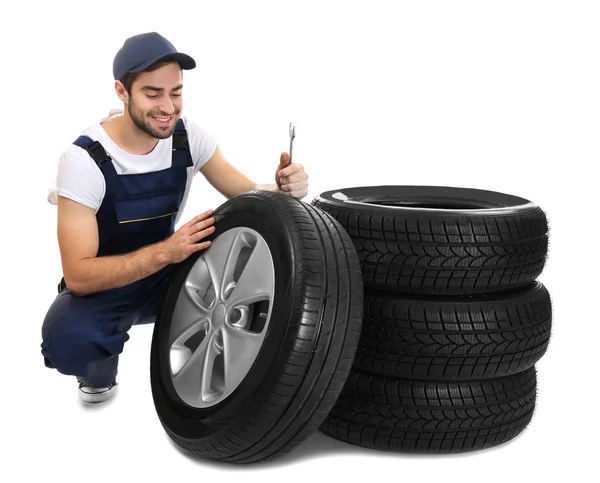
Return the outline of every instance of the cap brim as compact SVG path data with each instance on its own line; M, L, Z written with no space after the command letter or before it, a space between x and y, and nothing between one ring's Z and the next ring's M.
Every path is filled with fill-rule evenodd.
M194 59L188 55L183 53L173 53L162 56L152 59L132 70L130 72L136 73L141 71L145 69L159 60L163 60L172 59L178 62L182 69L186 70L190 70L196 68L196 63Z

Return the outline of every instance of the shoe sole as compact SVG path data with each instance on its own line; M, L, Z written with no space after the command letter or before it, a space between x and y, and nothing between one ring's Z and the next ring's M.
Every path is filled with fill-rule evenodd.
M80 397L83 402L88 403L99 403L107 400L113 397L117 389L117 385L111 389L100 393L95 393L91 394L80 391Z

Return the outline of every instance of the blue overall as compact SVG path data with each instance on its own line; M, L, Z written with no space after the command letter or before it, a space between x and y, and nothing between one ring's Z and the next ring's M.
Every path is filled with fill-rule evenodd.
M41 350L46 367L53 368L64 374L76 376L79 381L94 387L102 387L114 381L117 374L118 355L123 351L124 344L129 338L128 332L132 325L153 323L173 265L168 265L161 270L147 277L124 286L81 296L74 296L61 278L58 288L58 294L49 309L43 322ZM97 257L124 254L163 240L174 233L176 216L180 208L187 181L187 168L193 165L183 121L179 120L174 135L171 167L155 172L127 175L118 175L110 158L99 142L82 135L73 143L87 150L101 170L106 180L105 196L96 216L98 224L99 246Z

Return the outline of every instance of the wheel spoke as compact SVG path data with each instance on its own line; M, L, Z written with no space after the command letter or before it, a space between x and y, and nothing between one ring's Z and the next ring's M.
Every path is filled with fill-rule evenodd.
M172 379L175 389L182 399L187 403L193 405L198 404L205 371L208 348L210 344L210 337L205 337L200 344L177 374L173 375Z
M257 334L244 330L235 328L225 323L223 327L224 380L225 378L225 391L228 392L233 390L239 385L250 369L256 358L264 340L264 334Z
M193 283L193 280L188 279L185 283L182 291L181 291L171 318L171 325L169 341L170 346L192 327L205 322L208 318L210 313L209 306L206 301L202 299L202 288L197 284Z
M239 305L247 305L260 300L271 299L274 288L274 282L273 263L267 244L260 239L254 246L250 255L230 295L227 300L228 304Z
M200 395L202 403L206 403L213 402L219 398L224 393L224 379L223 360L222 331L218 329L212 333L207 347L207 351L205 359L204 371L201 384L201 390Z
M207 265L216 291L217 297L222 299L227 283L228 274L232 261L236 259L244 243L243 232L234 230L229 230L218 237L213 244L206 252L204 256Z
M191 326L170 344L169 356L171 371L172 374L177 374L201 345L203 340L210 331L210 322L206 320Z

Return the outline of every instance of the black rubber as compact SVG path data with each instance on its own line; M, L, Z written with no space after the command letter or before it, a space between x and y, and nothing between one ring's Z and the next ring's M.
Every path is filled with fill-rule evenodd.
M491 380L458 382L426 382L389 378L352 371L344 389L332 411L320 429L324 433L337 439L358 446L387 451L414 453L456 453L483 449L505 443L520 434L532 420L536 401L536 373L533 367L524 372Z
M365 288L416 294L472 294L506 290L526 285L536 280L544 269L548 248L548 226L546 216L542 209L528 200L503 193L465 188L421 186L371 186L330 190L314 198L311 204L333 215L350 234L360 258Z
M547 349L551 335L552 309L550 295L541 282L537 281L527 287L511 291L487 295L432 297L366 293L361 339L353 367L372 373L420 380L459 381L492 378L517 373L529 368L542 358Z
M178 293L187 274L202 252L191 257L177 267L158 314L153 336L151 352L151 380L153 397L158 417L167 433L179 446L204 457L234 463L250 463L272 459L284 454L317 430L328 414L343 387L353 361L359 340L363 306L363 288L359 261L354 247L348 235L332 217L308 204L281 194L253 191L229 200L215 210L216 231L208 240L235 226L249 227L259 232L267 241L275 263L275 292L271 320L262 349L248 375L232 395L218 405L207 409L196 409L185 404L174 391L168 371L167 343L171 316Z

